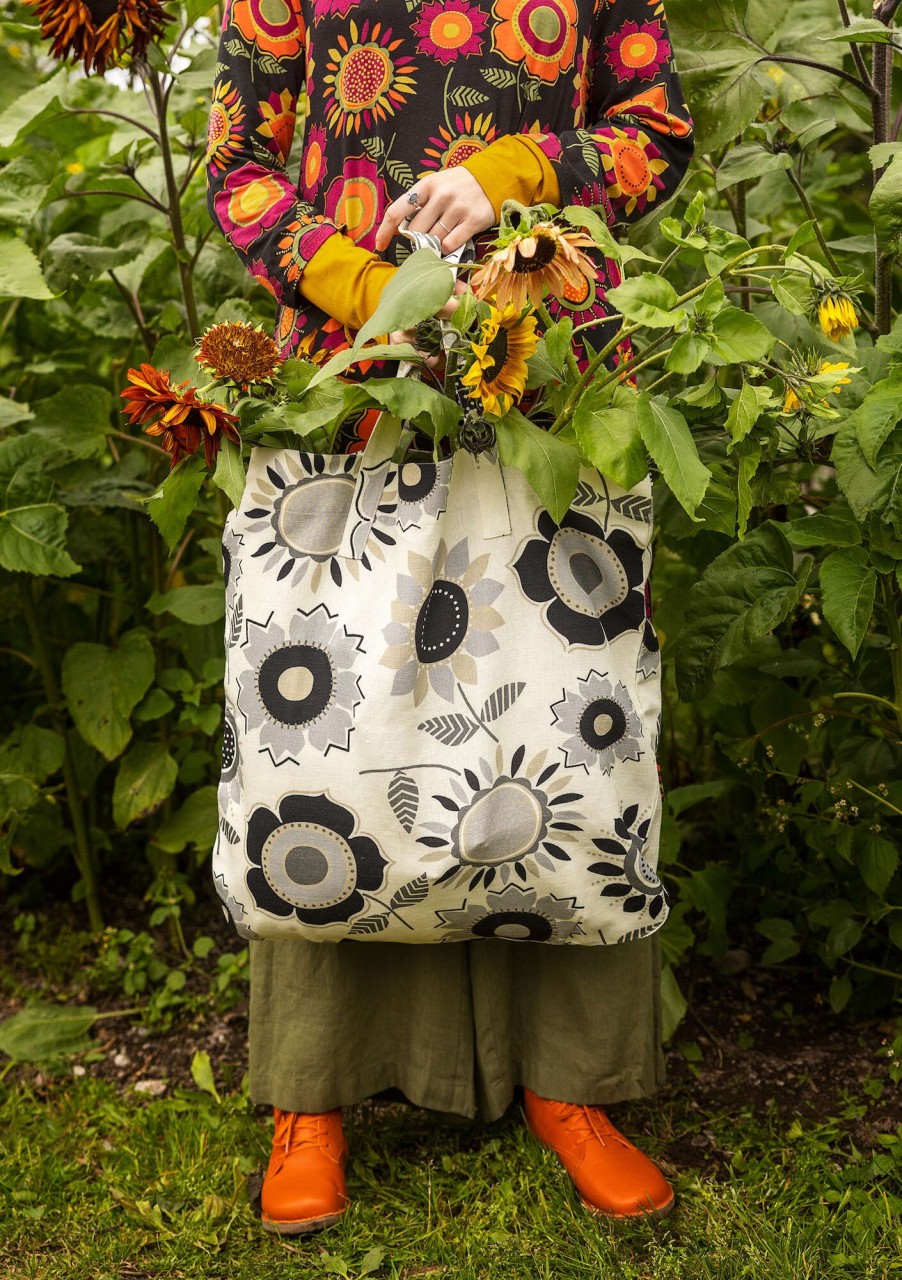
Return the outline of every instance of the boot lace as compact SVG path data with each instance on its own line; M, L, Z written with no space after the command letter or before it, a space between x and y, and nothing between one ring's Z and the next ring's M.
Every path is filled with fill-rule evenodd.
M614 1126L603 1109L597 1106L569 1104L548 1100L555 1112L564 1123L566 1128L579 1140L584 1141L595 1139L605 1146L612 1142L625 1148L632 1149L632 1145Z
M275 1110L274 1114L275 1124L273 1143L274 1148L283 1150L286 1156L305 1147L319 1147L328 1146L329 1134L325 1115L311 1114Z

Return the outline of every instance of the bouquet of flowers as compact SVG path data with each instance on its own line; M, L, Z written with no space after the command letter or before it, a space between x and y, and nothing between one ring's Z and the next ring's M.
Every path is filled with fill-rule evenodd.
M408 428L399 449L406 452L418 433L430 440L434 458L461 447L474 453L496 448L502 464L520 467L553 519L561 523L576 493L580 466L586 462L630 490L654 467L693 522L716 475L702 460L686 414L659 389L671 375L690 375L705 365L737 367L742 376L721 430L728 450L762 450L749 437L753 426L768 413L795 418L815 448L818 419L838 416L827 397L839 393L851 366L790 349L782 366L769 359L777 338L752 314L728 301L724 285L737 277L767 279L789 311L813 310L828 337L843 337L858 325L854 281L826 279L820 264L801 255L793 245L755 246L729 231L702 223L704 205L698 196L687 209L685 224L665 218L660 227L675 248L663 263L617 239L592 207L504 204L498 234L482 262L449 264L435 244L411 251L382 295L377 310L344 350L282 360L275 343L259 326L226 320L203 333L193 360L210 379L202 387L147 364L131 371L123 394L131 422L157 437L173 459L170 475L150 501L150 513L171 545L180 537L206 471L236 506L245 487L242 449L256 444L332 453L341 424L365 407L379 406L401 418ZM549 300L580 298L596 275L593 250L620 267L638 259L653 266L608 290L607 298L620 310L602 325L596 316L574 324L574 314L549 314ZM678 254L693 255L704 268L702 281L679 297L663 272ZM420 376L355 379L345 376L352 366L385 359L407 362ZM435 318L454 291L457 271L467 282L451 320ZM640 390L636 375L658 363L661 376ZM705 383L682 398L703 414ZM630 340L639 329L655 334L638 355ZM415 343L389 343L386 336L402 329L415 333ZM594 347L587 334L605 335Z

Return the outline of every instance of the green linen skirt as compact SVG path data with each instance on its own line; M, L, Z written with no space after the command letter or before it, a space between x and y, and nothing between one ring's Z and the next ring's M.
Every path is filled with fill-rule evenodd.
M650 1095L665 1081L665 1062L661 1044L660 945L658 933L621 945L553 946L489 939L439 945L283 940L250 940L249 1088L253 1102L292 1111L320 1112L392 1090L422 1108L490 1122L506 1113L518 1084L560 1101L603 1105Z

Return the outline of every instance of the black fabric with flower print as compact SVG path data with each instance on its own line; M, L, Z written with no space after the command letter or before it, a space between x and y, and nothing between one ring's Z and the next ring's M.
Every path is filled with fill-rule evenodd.
M505 134L530 134L558 171L562 203L600 204L611 222L635 221L675 192L692 154L692 125L676 72L662 0L321 0L228 0L220 33L206 163L208 203L211 215L247 267L272 292L279 305L275 335L283 354L327 352L347 346L355 334L303 298L302 269L328 237L340 230L371 251L385 207L424 175L453 167ZM551 313L570 312L577 323L603 322L610 313L604 294L618 280L599 252L597 277L583 297L552 303ZM298 183L286 171L298 106L305 92L308 106ZM397 265L409 249L398 235L382 256ZM386 373L386 361L357 367L354 378Z

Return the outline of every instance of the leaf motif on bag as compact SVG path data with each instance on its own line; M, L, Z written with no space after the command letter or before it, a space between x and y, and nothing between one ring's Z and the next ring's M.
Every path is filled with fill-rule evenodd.
M414 181L413 171L407 163L399 160L388 160L386 163L386 168L391 178L398 184L405 187L411 185Z
M464 85L457 88L449 93L448 100L455 106L467 108L472 108L488 101L488 96L471 86Z
M582 144L580 149L583 161L592 174L597 176L600 162L598 149L594 143L587 141Z
M453 713L448 715L435 717L420 723L417 728L425 731L445 745L452 746L458 746L468 741L479 729L479 724L461 713Z
M624 494L611 500L612 507L627 517L648 522L650 521L652 503L650 498L639 495Z
M494 721L510 708L526 687L524 682L512 682L501 686L490 695L484 703L481 712L481 718L485 721Z
M428 877L425 873L402 887L390 898L390 906L395 909L414 905L426 898L428 891Z
M229 844L234 845L239 843L240 838L237 830L222 817L219 824L221 832Z
M381 932L388 926L389 920L388 915L376 915L361 918L360 920L356 921L349 931L349 936L353 936L370 935Z
M410 833L416 820L419 798L419 792L417 784L414 778L403 772L399 772L392 777L388 787L388 799L391 807L400 825L405 832Z
M577 489L573 501L572 505L579 506L587 506L594 505L599 499L599 494L586 481L580 480L577 485Z
M238 596L235 601L230 634L230 645L235 646L240 642L241 632L243 624L243 596Z
M515 74L507 69L490 67L482 70L483 78L496 89L501 89L513 87L516 83L517 78Z

